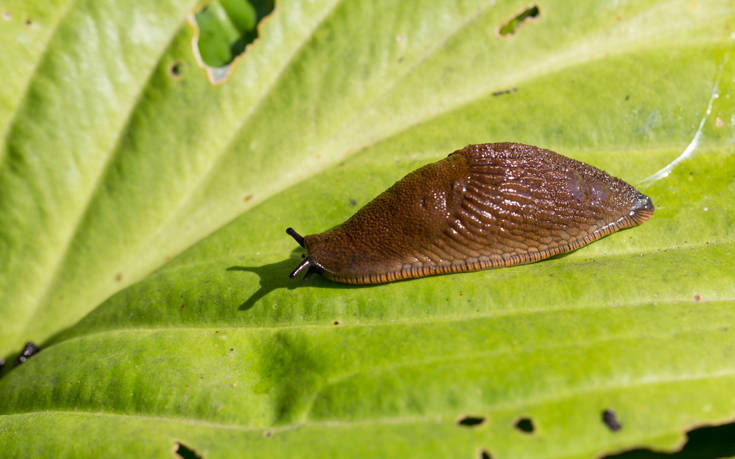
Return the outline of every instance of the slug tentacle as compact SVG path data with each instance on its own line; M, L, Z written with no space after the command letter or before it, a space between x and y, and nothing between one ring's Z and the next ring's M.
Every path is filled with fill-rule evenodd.
M296 278L303 270L311 267L311 262L310 258L305 258L297 267L297 268L292 271L289 276L292 279Z
M286 233L293 237L296 241L301 247L305 247L304 242L304 238L293 229L293 228L290 227L286 229Z
M307 257L288 275L292 279L296 278L305 268L307 270L302 280L307 280L312 274L316 273L320 274L323 272L323 268L311 257Z
M534 146L511 143L468 145L445 159L423 167L409 174L365 206L343 224L323 233L303 237L289 227L286 232L308 251L308 257L290 274L293 279L307 267L306 279L315 271L334 281L357 284L380 283L437 274L470 271L534 262L576 249L618 230L640 224L652 217L654 206L650 199L628 184L592 166Z

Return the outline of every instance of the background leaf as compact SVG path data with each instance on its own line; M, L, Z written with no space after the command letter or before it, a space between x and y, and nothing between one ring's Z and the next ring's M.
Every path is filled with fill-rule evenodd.
M221 67L231 63L234 59L244 51L245 47L257 38L256 26L262 19L273 11L274 6L272 0L221 0L217 2L213 2L203 7L195 16L196 23L199 30L199 38L197 42L197 48L204 63L209 66L216 67Z
M9 455L170 455L178 441L202 455L411 456L586 457L637 447L675 449L692 426L735 418L732 327L735 323L734 242L735 152L735 8L727 1L615 1L569 6L562 1L538 1L539 15L501 39L497 30L529 5L520 1L394 2L282 1L259 27L260 38L244 53L226 84L213 87L192 56L194 2L135 3L118 0L35 2L5 0L1 7L0 43L11 44L1 56L0 127L4 133L0 161L0 351L10 360L27 339L42 344L42 352L0 378L0 441ZM641 188L658 206L653 220L565 256L531 265L362 288L337 285L317 277L305 284L286 278L302 253L283 232L288 225L307 235L336 225L404 174L467 144L507 140L535 144L593 164ZM603 410L613 410L622 428L614 433L602 421ZM485 420L473 428L456 422L468 414ZM524 416L534 424L532 434L513 427Z

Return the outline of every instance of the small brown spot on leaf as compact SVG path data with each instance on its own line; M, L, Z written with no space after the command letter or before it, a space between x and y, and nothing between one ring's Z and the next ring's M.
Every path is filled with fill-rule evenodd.
M30 27L33 23L31 19L29 18L25 20L25 25L28 27Z
M533 422L531 418L524 417L521 418L514 424L515 428L524 433L530 434L534 432L535 428Z
M478 455L479 459L492 459L492 456L490 452L486 449L481 449Z
M333 325L338 326L336 325L340 325L340 321L336 320L333 322Z
M268 438L272 437L272 432L269 430L268 430L264 432L264 437Z
M350 200L349 198L349 204L350 206L354 206L357 205L357 201L356 200L351 198Z
M517 91L518 89L515 87L512 88L503 90L496 91L492 93L492 96L499 96L513 93Z
M181 304L180 307L180 309L184 309L185 308L185 304Z
M617 419L616 415L614 411L610 409L605 409L602 413L602 421L612 432L616 432L620 430L622 426Z
M694 296L694 300L698 302L701 301L701 296L699 294L695 294Z
M120 282L121 282L123 278L123 274L121 273L117 273L115 276L115 281Z
M457 424L460 426L469 427L477 427L485 422L486 418L482 416L465 415L457 420Z
M243 202L248 202L252 199L253 195L251 194L249 194L243 197Z

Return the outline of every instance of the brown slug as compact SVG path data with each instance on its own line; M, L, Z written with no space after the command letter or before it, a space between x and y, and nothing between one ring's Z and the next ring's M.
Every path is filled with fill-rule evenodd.
M621 229L641 224L652 216L654 207L650 199L625 182L589 165L538 147L514 143L468 145L445 158L410 173L361 209L342 224L322 233L302 237L291 228L286 231L308 252L303 262L290 274L291 279L307 268L305 278L316 272L333 281L354 284L374 284L438 274L471 271L535 262L555 255L571 251Z

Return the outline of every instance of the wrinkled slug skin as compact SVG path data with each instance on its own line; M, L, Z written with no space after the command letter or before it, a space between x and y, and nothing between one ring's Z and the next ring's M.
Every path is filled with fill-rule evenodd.
M308 256L320 267L323 276L333 281L356 284L372 284L444 273L471 271L533 262L578 248L618 230L637 225L650 218L654 210L651 200L623 181L589 165L537 147L512 143L468 145L445 158L410 173L361 209L343 224L325 232L303 237Z

